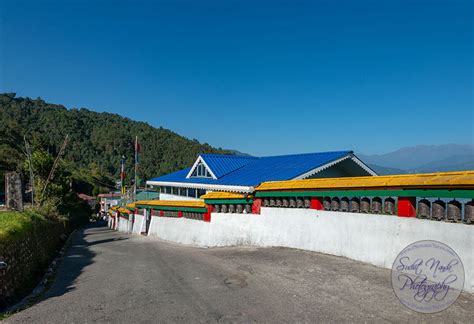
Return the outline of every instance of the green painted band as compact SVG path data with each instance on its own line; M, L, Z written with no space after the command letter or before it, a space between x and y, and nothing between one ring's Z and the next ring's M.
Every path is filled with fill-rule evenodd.
M408 189L406 190L346 190L324 191L264 191L256 192L256 197L322 197L320 196L339 197L343 196L352 197L360 197L367 196L371 197L380 196L394 196L401 197L405 196L412 197L449 198L474 198L474 190L436 190Z
M251 204L253 203L253 199L245 200L247 199L205 199L205 203L210 205L219 204Z

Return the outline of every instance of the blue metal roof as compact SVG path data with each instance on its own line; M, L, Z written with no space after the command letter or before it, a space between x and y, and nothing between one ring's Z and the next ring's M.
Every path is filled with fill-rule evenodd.
M244 166L259 158L258 157L248 156L229 155L217 154L200 154L201 158L205 161L216 177L219 178Z
M266 181L270 181L291 180L314 169L339 159L352 153L352 151L337 151L335 152L325 152L265 157L232 156L228 155L208 154L202 154L201 156L212 171L216 175L217 179L207 178L186 178L191 168L188 168L155 178L149 180L153 181L191 183L196 183L222 185L255 186Z

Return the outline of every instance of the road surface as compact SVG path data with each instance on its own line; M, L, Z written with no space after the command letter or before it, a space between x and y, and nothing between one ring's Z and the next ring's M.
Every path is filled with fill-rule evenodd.
M393 293L390 283L390 271L347 259L311 252L282 248L264 248L242 247L204 249L167 243L155 239L115 232L103 227L92 225L74 235L70 248L59 268L56 280L41 302L6 319L7 323L78 323L91 322L136 323L161 322L311 322L320 321L393 322L431 321L438 322L467 322L474 317L474 295L462 294L455 304L444 312L428 315L418 314L403 307Z

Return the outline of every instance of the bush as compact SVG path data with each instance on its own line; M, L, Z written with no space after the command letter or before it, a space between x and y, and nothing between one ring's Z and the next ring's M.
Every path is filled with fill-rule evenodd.
M45 217L36 212L30 211L26 211L22 213L18 212L0 212L0 245L5 244L19 238L23 237L26 233L31 232L36 222L37 223L46 221Z

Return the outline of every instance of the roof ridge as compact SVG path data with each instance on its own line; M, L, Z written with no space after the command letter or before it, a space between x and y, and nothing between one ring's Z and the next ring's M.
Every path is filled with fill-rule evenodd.
M230 157L241 158L245 158L258 159L259 157L247 155L234 155L228 154L210 153L202 153L198 155L200 156L204 156L221 157Z
M263 156L260 158L264 158L279 157L298 156L311 155L320 154L337 153L341 153L352 154L355 152L351 150L341 150L339 151L331 151L313 152L304 153L288 154L281 155Z
M202 153L198 155L200 156L225 157L246 158L255 159L264 158L275 157L296 156L313 155L318 154L339 153L343 153L352 154L355 152L352 150L340 150L336 151L328 151L310 152L302 153L290 154L274 155L262 156L240 155L223 154L215 153Z

